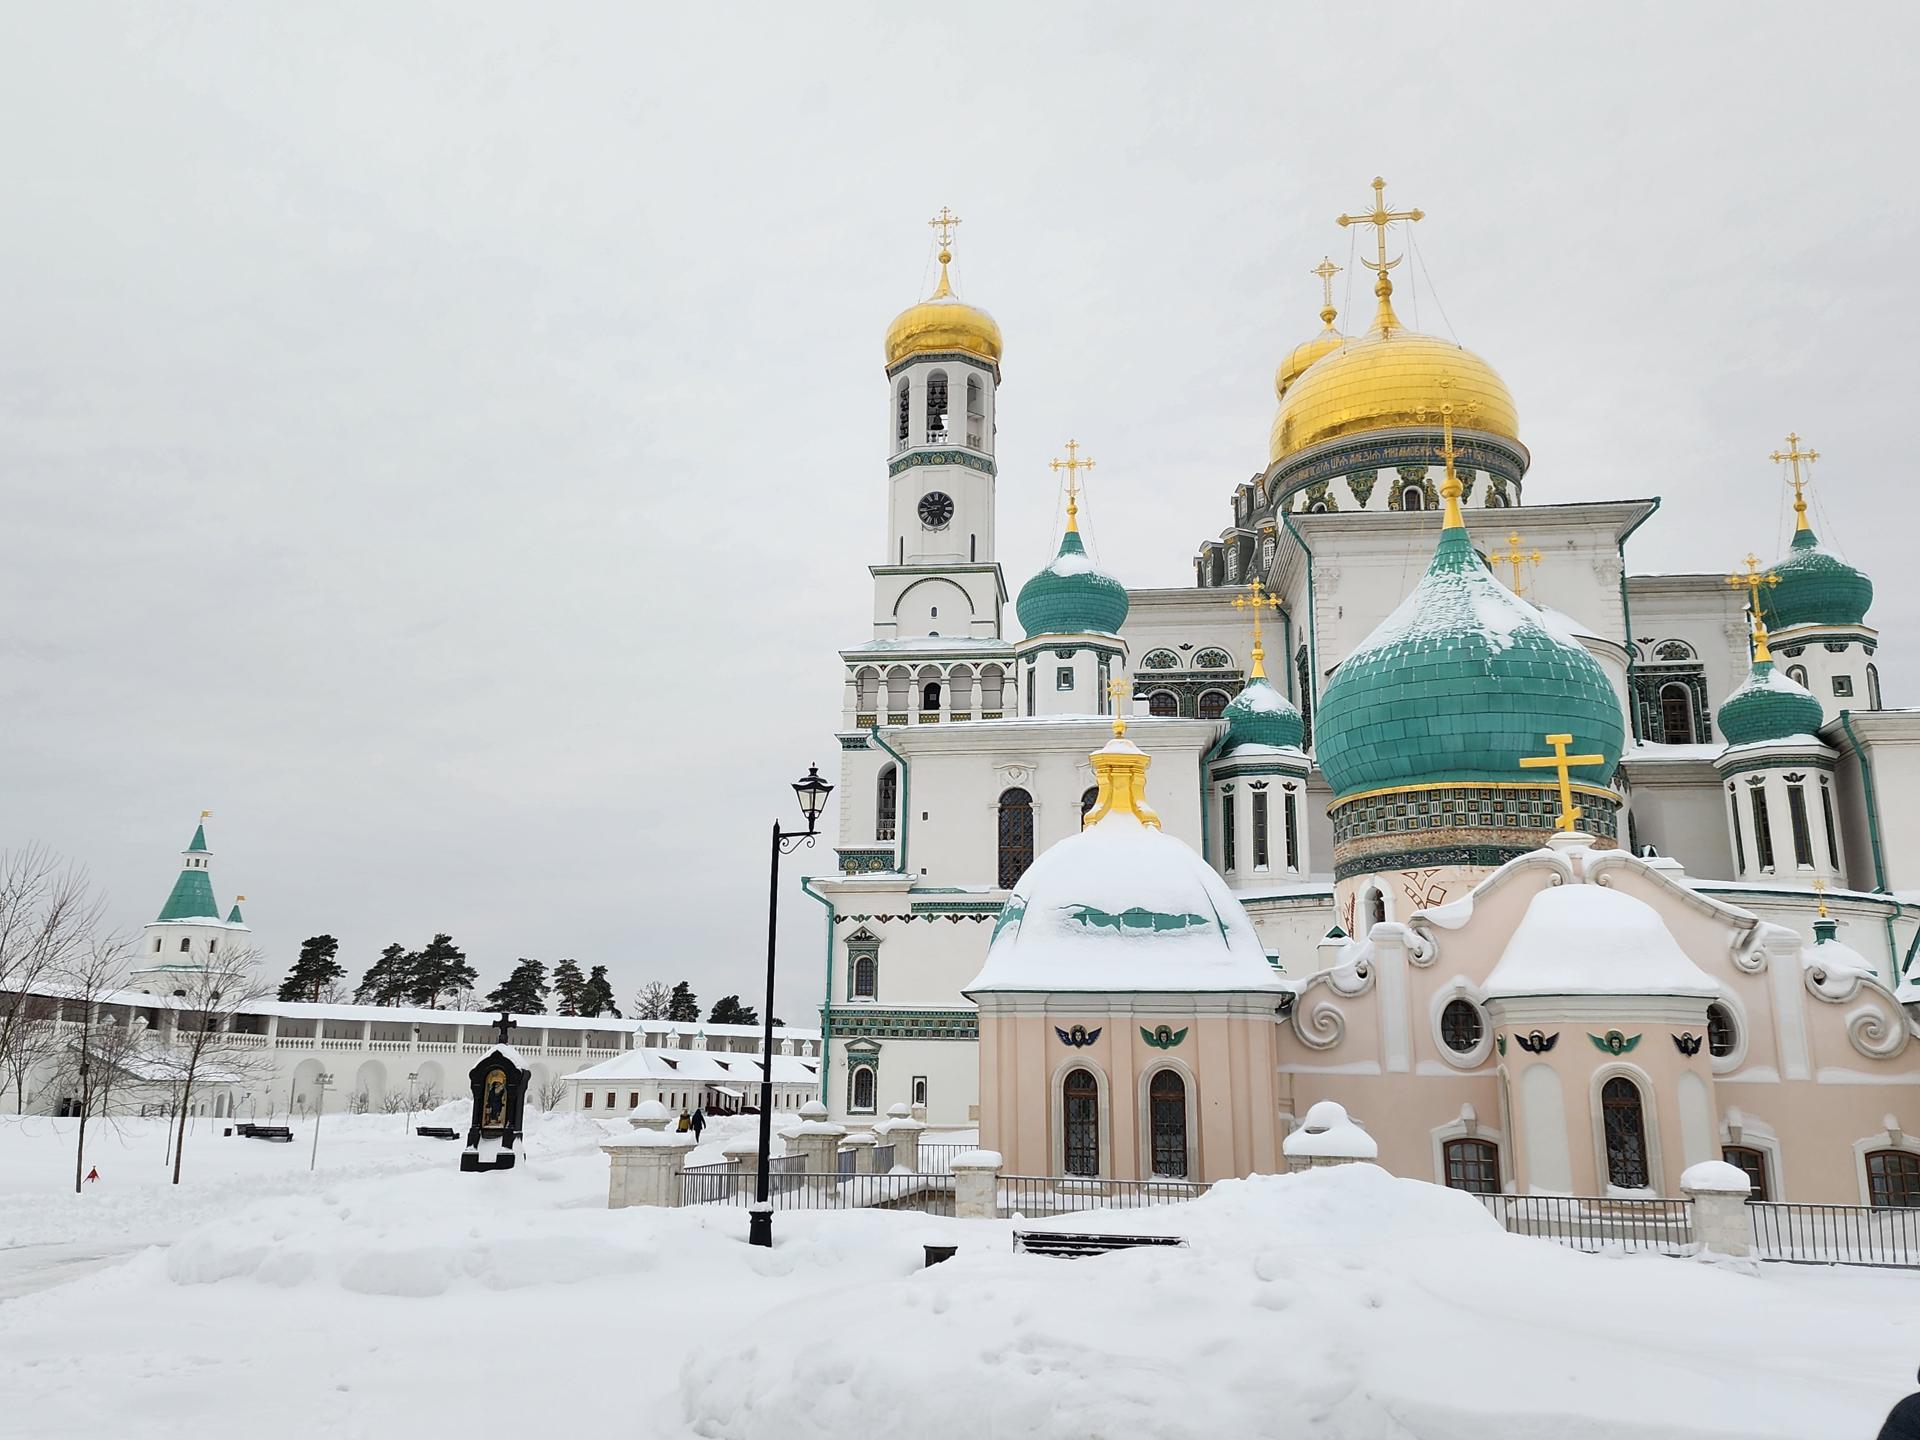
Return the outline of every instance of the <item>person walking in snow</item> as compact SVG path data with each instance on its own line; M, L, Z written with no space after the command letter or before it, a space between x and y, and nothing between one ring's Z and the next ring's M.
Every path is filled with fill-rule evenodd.
M688 1112L683 1108L678 1117L677 1130L678 1133L685 1133L689 1131L690 1127L690 1118Z
M701 1108L696 1106L690 1118L690 1127L697 1144L707 1125L707 1121Z

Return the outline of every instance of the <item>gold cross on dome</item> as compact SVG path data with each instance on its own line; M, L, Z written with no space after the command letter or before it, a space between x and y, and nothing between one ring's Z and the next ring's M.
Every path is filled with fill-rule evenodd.
M1230 603L1237 609L1251 611L1253 628L1252 660L1249 675L1250 679L1265 678L1262 622L1267 609L1280 610L1284 601L1266 588L1256 576L1248 582L1246 594L1234 596Z
M939 242L943 250L947 249L950 245L954 228L961 223L961 218L951 212L950 208L943 206L941 212L926 223L938 232Z
M1799 448L1800 436L1790 432L1787 438L1788 446L1787 451L1775 450L1768 456L1775 464L1789 464L1790 482L1794 491L1794 507L1796 514L1796 532L1808 529L1804 488L1806 481L1801 472L1801 463L1818 461L1819 453L1811 449L1803 451Z
M1117 738L1124 738L1126 725L1126 707L1131 698L1132 688L1130 677L1117 676L1108 683L1107 692L1114 705L1113 735Z
M1077 512L1078 472L1094 468L1096 462L1090 458L1079 458L1077 441L1070 439L1066 444L1067 458L1063 460L1056 458L1049 462L1051 470L1067 472L1068 518L1068 531L1077 531Z
M1751 553L1745 558L1746 572L1730 574L1725 579L1730 587L1747 590L1749 595L1748 605L1751 617L1755 662L1771 661L1767 630L1762 617L1760 599L1762 588L1777 586L1780 577L1772 573L1760 574L1758 558Z
M1342 268L1332 263L1330 257L1323 256L1323 260L1310 272L1321 279L1323 294L1323 308L1321 314L1324 323L1330 326L1337 313L1334 307L1332 284L1334 275L1341 273Z
M1827 903L1825 897L1826 884L1823 878L1816 877L1811 884L1818 897L1818 914L1821 919L1827 918L1828 914Z
M1574 739L1570 733L1544 735L1545 742L1554 748L1554 756L1521 757L1518 763L1523 768L1554 768L1557 772L1561 811L1556 821L1556 831L1573 832L1583 811L1573 803L1569 773L1572 767L1604 764L1605 757L1599 754L1571 756L1565 752Z
M1398 257L1389 263L1386 254L1386 237L1389 224L1401 221L1416 222L1424 218L1424 213L1417 208L1404 211L1392 211L1386 208L1384 200L1385 180L1376 176L1371 184L1375 194L1373 209L1369 212L1357 215L1341 214L1336 222L1344 228L1356 224L1370 224L1376 227L1377 261L1362 260L1363 264L1384 276L1388 270L1398 265L1403 257Z
M1514 529L1507 538L1508 550L1503 552L1496 549L1489 556L1490 562L1497 566L1506 566L1511 570L1513 578L1510 588L1517 597L1524 593L1524 567L1537 566L1542 562L1542 554L1537 548L1529 553L1521 551L1521 535Z
M1459 502L1464 489L1455 472L1454 463L1459 453L1453 445L1453 427L1456 417L1464 421L1471 421L1476 417L1479 406L1478 401L1455 402L1450 397L1456 381L1450 374L1437 380L1445 397L1438 406L1419 405L1414 412L1415 417L1423 422L1436 413L1441 420L1443 431L1443 445L1440 453L1445 467L1445 476L1440 492L1444 502L1443 528L1464 528L1464 519Z

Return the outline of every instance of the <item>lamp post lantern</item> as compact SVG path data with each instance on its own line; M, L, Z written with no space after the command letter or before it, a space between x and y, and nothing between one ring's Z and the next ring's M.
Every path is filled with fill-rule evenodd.
M761 1088L755 1199L750 1211L749 1244L770 1248L772 1241L770 1182L771 1123L774 1097L772 1072L779 863L782 855L816 842L818 820L833 786L820 777L816 765L810 765L807 776L791 785L808 828L804 831L782 831L777 819L772 825L766 987L763 1017L763 1078Z
M315 1125L312 1149L310 1156L310 1173L317 1165L317 1148L320 1130L321 1116L324 1109L324 1099L327 1087L331 1085L334 1078L331 1073L324 1071L317 1075L315 1081L317 1096L315 1112Z

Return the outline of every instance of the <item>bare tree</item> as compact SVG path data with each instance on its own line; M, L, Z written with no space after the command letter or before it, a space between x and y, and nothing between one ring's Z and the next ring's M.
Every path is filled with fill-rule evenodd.
M632 1019L667 1019L672 995L672 988L662 981L654 980L642 985L636 993L633 1000Z
M536 1098L543 1111L553 1111L564 1099L567 1092L564 1076L552 1075L543 1079L538 1089Z
M46 848L34 845L0 853L0 991L20 998L62 981L67 970L86 959L104 910L104 899L95 894L83 870L64 863ZM16 1003L0 1013L0 1067L9 1068L18 1027L32 1019L29 1010Z
M258 1003L271 989L258 973L255 949L237 947L210 953L202 965L183 974L181 992L171 1000L173 1057L180 1074L180 1101L174 1136L172 1183L179 1184L183 1160L183 1142L195 1081L216 1077L228 1082L245 1075L257 1065L258 1056L237 1046L230 1027L234 1017Z
M56 1081L71 1101L78 1118L74 1179L76 1194L81 1190L84 1179L86 1135L90 1118L107 1115L115 1092L137 1062L144 1024L113 1013L108 1002L125 984L131 944L122 937L91 940L83 953L66 955L60 976L46 978L62 992L61 1013L66 1024Z
M0 995L0 1005L9 1005L20 1013L15 1015L11 1038L0 1066L10 1078L16 1101L16 1114L23 1113L29 1080L35 1070L46 1062L59 1060L63 1047L58 1021L59 1002L43 995Z

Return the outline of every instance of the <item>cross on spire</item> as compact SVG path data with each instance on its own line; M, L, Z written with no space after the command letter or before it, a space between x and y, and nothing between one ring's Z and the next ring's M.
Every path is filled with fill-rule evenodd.
M1117 676L1107 684L1107 693L1114 703L1113 733L1116 739L1124 737L1126 725L1126 707L1131 698L1132 686L1130 678L1125 676Z
M1333 304L1333 277L1342 271L1342 267L1332 264L1330 257L1323 256L1322 262L1309 272L1317 276L1322 281L1323 305L1321 316L1324 323L1330 328L1337 314Z
M1421 405L1415 410L1416 417L1424 422L1432 414L1439 415L1443 430L1443 445L1440 453L1445 467L1445 476L1440 492L1444 502L1443 529L1465 527L1460 502L1464 487L1455 472L1454 462L1459 453L1453 445L1453 425L1456 417L1470 422L1476 415L1479 407L1477 400L1461 403L1445 398L1436 406ZM1450 397L1455 378L1450 375L1440 377L1438 382L1445 396Z
M1536 548L1530 554L1520 550L1521 537L1515 529L1507 538L1508 550L1504 552L1496 549L1488 557L1492 565L1509 567L1513 577L1510 588L1516 596L1524 594L1524 567L1537 566L1542 562L1542 553Z
M1776 587L1779 581L1778 575L1760 573L1758 558L1751 553L1745 558L1746 572L1730 574L1725 579L1730 587L1748 590L1748 604L1752 622L1752 636L1755 662L1770 662L1772 657L1768 643L1768 633L1762 617L1760 599L1762 587Z
M1230 603L1237 609L1251 611L1253 631L1252 661L1249 674L1250 679L1266 679L1262 626L1265 610L1281 608L1283 602L1279 596L1272 594L1257 576L1249 581L1246 594L1234 596Z
M1065 470L1067 474L1068 516L1067 528L1069 532L1077 532L1077 515L1078 471L1094 469L1096 463L1092 458L1079 458L1077 441L1070 439L1066 444L1067 458L1063 460L1056 458L1049 462L1050 468L1056 471Z
M1384 201L1385 180L1376 176L1372 183L1374 202L1372 211L1357 215L1341 214L1336 221L1344 228L1356 224L1372 224L1376 229L1377 260L1361 259L1364 265L1376 271L1378 276L1374 292L1381 302L1379 321L1383 326L1392 322L1392 313L1387 303L1393 287L1387 272L1401 263L1404 256L1389 261L1386 252L1387 229L1393 223L1402 221L1416 222L1424 218L1424 212L1416 208L1403 211L1388 210Z
M1796 514L1796 532L1808 530L1807 509L1804 494L1806 480L1801 471L1801 462L1813 462L1819 459L1818 452L1810 449L1803 451L1799 448L1800 437L1791 431L1787 437L1788 449L1784 452L1777 449L1771 452L1769 458L1777 464L1789 465L1790 482L1794 491L1794 507Z
M942 250L949 248L954 228L961 223L961 218L951 212L950 208L943 206L940 212L927 222L929 226L936 229Z
M1826 884L1824 878L1815 877L1811 884L1818 897L1818 917L1825 920L1828 915L1827 903L1825 896Z
M1566 753L1574 738L1570 733L1544 735L1544 740L1555 752L1552 756L1522 757L1518 763L1523 768L1551 768L1556 770L1561 807L1555 829L1569 834L1577 828L1576 823L1584 811L1573 803L1569 771L1574 767L1604 764L1605 756L1598 754L1571 756Z

